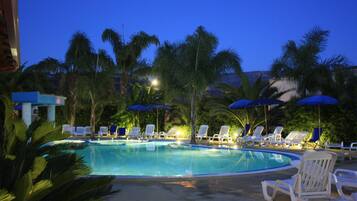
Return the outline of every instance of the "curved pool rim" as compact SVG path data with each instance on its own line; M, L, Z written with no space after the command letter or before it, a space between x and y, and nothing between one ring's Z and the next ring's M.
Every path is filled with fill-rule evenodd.
M257 170L237 172L226 173L206 174L185 175L175 176L148 176L126 175L89 175L89 177L95 177L108 176L113 177L119 179L186 179L193 178L216 177L239 176L246 175L257 174L273 172L286 170L296 168L292 163L299 162L302 156L294 153L268 149L244 148L234 147L218 146L214 146L195 144L186 143L181 141L169 140L156 140L152 139L150 140L132 140L130 141L145 142L178 142L182 145L201 148L212 149L235 150L251 151L271 153L280 154L288 157L291 159L291 163L286 165L281 166L276 168L272 168L261 170ZM81 140L66 139L64 143L72 143L71 141L73 140L73 143L88 143L99 144L103 146L112 146L110 145L97 143L101 141L124 142L128 140L123 139L109 140L103 139L99 141L95 140L96 141L90 140ZM58 143L55 142L51 145Z

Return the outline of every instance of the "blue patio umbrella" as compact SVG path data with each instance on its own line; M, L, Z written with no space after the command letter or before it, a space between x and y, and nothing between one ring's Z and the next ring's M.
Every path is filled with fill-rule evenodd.
M154 111L152 110L156 110L157 115L156 116L156 122L157 134L159 131L158 115L158 111L161 110L169 110L172 108L168 105L164 104L150 104L146 106L149 110Z
M319 126L318 133L319 137L321 133L321 127L320 110L320 106L323 105L336 105L338 104L338 100L332 97L323 95L315 95L317 96L312 96L302 99L297 102L298 105L303 106L317 106L318 108L318 128Z
M248 105L253 101L251 100L245 99L241 99L239 100L238 100L234 102L227 107L230 109L243 109L243 108L245 109L253 106ZM245 136L248 132L250 128L250 125L248 121L244 127L244 131L242 135L243 136Z
M150 111L150 110L147 106L139 104L136 104L128 106L128 108L126 108L130 111L139 112L145 112ZM140 124L139 114L138 116L138 120L139 124Z
M246 99L241 99L239 100L238 100L229 105L229 109L239 109L251 107L249 104L253 101Z
M133 105L128 106L128 108L126 108L130 111L134 111L141 112L151 111L150 110L147 106L138 104L135 104Z
M159 110L169 110L172 108L168 105L164 104L150 104L145 106L147 107L147 108L151 110L156 110L154 109Z
M252 101L253 102L249 103L249 106L263 106L264 108L265 123L266 129L265 127L266 134L268 134L268 130L267 115L266 106L273 105L280 105L284 103L284 102L279 100L267 98L261 98L263 99L259 99Z

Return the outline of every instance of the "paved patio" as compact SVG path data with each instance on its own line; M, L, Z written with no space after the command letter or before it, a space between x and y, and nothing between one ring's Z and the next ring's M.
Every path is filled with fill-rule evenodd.
M276 179L285 179L296 173L296 169L288 169L288 170L266 173L236 176L216 177L195 178L187 179L116 179L114 183L114 189L120 189L120 192L108 196L106 200L111 201L121 200L142 201L155 201L162 200L185 201L199 201L203 200L216 201L254 201L263 200L261 185L261 180ZM346 168L348 169L357 170L357 160L338 161L335 168ZM278 194L276 201L285 201L290 200L288 196ZM334 196L337 196L335 189L333 190Z

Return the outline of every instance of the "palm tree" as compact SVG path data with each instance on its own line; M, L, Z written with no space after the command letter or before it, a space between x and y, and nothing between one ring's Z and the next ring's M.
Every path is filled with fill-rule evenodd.
M150 35L144 32L140 32L132 36L130 41L126 43L125 42L118 33L111 29L105 29L102 34L102 40L111 44L115 58L115 65L120 75L120 93L121 97L125 97L128 89L128 85L131 81L131 76L134 71L135 67L142 62L139 59L142 53L148 46L153 44L158 45L160 40L154 35Z
M99 121L105 105L109 104L112 100L111 98L114 91L113 68L114 64L109 55L103 50L99 50L97 54L93 52L91 58L91 62L89 66L87 66L86 73L80 74L78 82L78 94L82 101L89 101L90 105L90 125L92 129L92 137L93 139L97 122Z
M275 82L269 82L262 79L262 75L252 82L250 82L247 75L243 72L238 74L241 83L239 87L235 87L231 85L225 83L221 83L217 84L216 88L224 94L217 96L209 96L206 107L210 109L210 116L215 117L222 117L222 119L231 119L235 121L235 123L240 124L243 129L246 124L250 124L251 128L255 128L255 126L260 124L265 121L258 119L260 110L248 109L236 110L232 110L228 108L228 104L229 105L238 99L246 99L253 100L263 98L268 98L277 99L283 95L286 91L279 92L277 88L273 86Z
M51 59L49 58L42 62L30 66L26 66L25 64L21 65L17 71L13 72L5 72L0 74L0 81L2 84L0 87L0 92L4 95L10 96L11 92L16 91L30 91L30 90L34 91L49 92L53 92L57 85L54 83L53 74L50 74L50 72L44 70L43 65L44 62Z
M65 56L65 68L66 76L64 82L64 92L66 92L65 96L67 97L67 112L69 116L68 118L71 125L75 125L76 114L80 103L79 99L80 89L78 85L78 81L80 74L86 72L89 66L93 65L93 49L90 41L85 34L81 32L78 32L73 35L68 49Z
M237 54L230 50L224 50L217 52L218 39L214 35L208 32L200 25L192 35L187 36L183 43L175 44L166 43L158 49L157 56L155 60L154 65L162 83L166 96L173 99L179 94L189 98L190 104L191 142L191 143L195 143L195 138L197 111L197 105L198 101L209 85L213 83L221 75L219 74L228 69L233 69L237 71L241 71L240 64L240 60Z
M327 82L329 77L331 77L330 70L333 66L337 66L343 64L345 60L342 56L337 56L325 59L322 58L320 54L325 50L329 33L328 31L315 27L303 37L302 43L297 43L294 41L289 41L284 47L282 56L274 61L271 71L272 75L278 78L287 78L296 81L298 85L298 93L302 96L306 96L308 92L314 92L320 90L320 86Z

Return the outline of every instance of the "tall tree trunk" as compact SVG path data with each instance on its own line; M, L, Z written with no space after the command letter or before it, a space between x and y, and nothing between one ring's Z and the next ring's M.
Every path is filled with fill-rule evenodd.
M96 124L96 109L97 105L93 94L90 90L89 94L91 102L91 111L90 118L91 134L91 138L94 139L95 130Z
M193 90L191 97L191 110L190 114L191 122L191 144L196 144L196 137L195 139L196 131L196 90L194 87Z
M77 101L77 97L76 92L72 92L74 91L70 92L71 94L72 103L70 103L71 105L69 107L70 111L69 109L69 124L72 126L76 125L75 124L76 117L77 103L78 105Z
M196 84L194 83L192 87L191 102L191 139L191 144L196 144L196 140L195 136L196 132L196 99L197 93ZM195 59L195 72L199 71L198 70L198 63L200 47L200 37L198 37L198 44Z
M125 88L124 74L122 74L122 76L120 78L120 94L123 98L125 95L125 93L126 89L125 91L126 86Z
M6 111L5 113L6 108L4 107L6 107L5 103L1 100L0 101L0 157L2 157L4 156L3 153L5 142L4 144L5 140L5 127L4 123L5 125Z
M124 70L123 68L120 79L120 95L124 97L125 97L127 91L128 77L128 72L125 68L124 66Z

